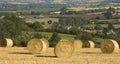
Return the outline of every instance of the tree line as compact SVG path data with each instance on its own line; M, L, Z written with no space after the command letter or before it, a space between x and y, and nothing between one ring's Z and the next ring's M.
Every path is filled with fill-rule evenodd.
M61 39L58 33L70 34L75 35L75 39L82 39L83 41L90 40L94 40L96 38L106 39L109 38L117 40L119 42L120 42L119 37L120 39L120 30L115 28L111 22L110 24L109 22L108 27L105 28L98 24L95 24L97 25L92 28L97 31L96 33L92 32L93 33L84 31L89 29L84 28L84 25L89 24L93 24L94 21L89 20L85 19L77 18L60 18L58 22L53 22L50 20L49 19L48 24L52 24L51 25L50 27L46 28L43 27L42 23L35 21L37 22L31 23L27 23L22 19L18 17L14 16L16 15L11 15L9 16L5 16L4 18L0 19L0 38L11 38L13 39L15 43L14 45L17 46L26 46L27 42L28 41L32 38L43 38L41 37L49 38L39 33L40 32L52 32L53 34L49 40L50 44L50 46L54 47L59 40ZM115 33L112 32L114 31ZM101 31L102 29L102 33ZM91 28L90 29L91 31Z

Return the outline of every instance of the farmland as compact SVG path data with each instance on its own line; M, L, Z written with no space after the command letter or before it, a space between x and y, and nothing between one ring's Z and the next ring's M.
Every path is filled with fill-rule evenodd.
M53 16L53 18L33 18L33 17L28 17L25 19L26 22L28 22L28 23L33 23L37 21L41 23L44 23L43 27L44 26L44 28L48 28L48 27L51 27L51 24L48 24L48 21L51 20L53 24L54 22L58 22L59 21L59 18L54 18L54 17L66 17L66 18L70 16L70 17L78 17L78 18L80 17L80 18L87 18L88 19L88 16L89 18L93 18L94 17L95 18L96 16L93 16L93 15L91 16L91 15L47 15L51 17ZM113 24L115 28L120 28L120 25L119 25L119 19L102 19L102 20L97 20L98 25L101 22L105 23L105 24L100 24L102 27L107 27L108 26L108 23L113 23L116 22L115 24ZM94 27L96 24L86 24L86 25L84 25L84 27ZM101 16L101 17L104 17L102 15L96 15L100 17ZM94 20L91 20L91 21L94 21ZM118 21L117 23L116 21ZM38 16L39 17L39 16ZM106 22L106 23L105 22Z
M43 25L45 29L46 28L47 28L51 26L51 24L48 24L48 21L51 20L53 22L51 23L58 22L58 18L35 18L29 17L24 20L28 23L32 23L37 22L35 21L45 24Z
M90 10L103 9L108 9L110 7L108 6L104 7L99 7L93 8L81 7L74 7L68 8L68 11L79 11L86 10ZM115 8L115 9L120 8L120 6L111 6Z
M119 13L120 11L120 7L115 8L115 9L111 7L98 8L87 8L68 8L70 6L58 4L37 4L19 5L8 4L7 6L7 2L5 6L5 4L1 4L0 9L0 17L1 15L0 24L0 38L10 38L14 43L13 47L4 47L0 47L0 64L120 64L120 51L119 46L112 45L110 43L110 47L109 49L109 44L102 48L106 48L105 51L108 51L113 48L119 50L118 53L108 54L103 54L100 49L101 40L106 39L113 39L118 42L118 45L120 45L120 17ZM96 48L78 48L78 50L73 53L72 57L68 58L60 58L56 57L54 51L54 47L58 47L55 45L60 41L64 41L60 39L66 39L72 42L76 39L82 40L84 45L86 41L94 41L95 47ZM46 53L43 53L43 55L37 54L32 54L28 51L26 47L29 40L33 39L34 38L38 38L38 45L37 47L36 44L37 41L33 41L33 43L30 47L36 48L34 49L30 49L34 51L38 47L39 51L40 49L38 46L40 46L44 49L45 48L47 49ZM44 38L46 38L49 42L49 46L48 50L45 46L44 42L39 39ZM61 46L62 49L59 49L63 52L67 52L62 50L68 49L70 48L63 45L64 47ZM50 14L51 12L55 12L60 10L60 14ZM0 40L0 45L2 46L1 42L2 43L5 44L1 41ZM39 45L40 43L44 45Z
M24 49L26 48L22 47L13 47L11 48L0 48L0 53L1 51L0 58L0 64L119 64L120 58L120 52L112 54L105 54L101 53L100 49L98 48L92 48L94 49L86 48L81 48L76 54L75 52L71 58L57 58L54 53L54 49L53 48L49 48L46 53L47 54L45 54L42 56L41 57L38 53L38 55L34 55L30 53L28 53L30 52Z
M47 23L47 21L52 20L54 22L58 22L58 18L36 18L28 17L30 18L26 18L25 21L27 22L34 23L36 21L40 22L44 22Z
M66 34L60 34L59 32L59 36L63 39L67 39L71 41L74 41L74 37L76 37L74 35ZM41 32L39 33L49 38L52 36L52 33L48 32ZM68 37L69 37L69 38L68 39Z
M95 27L97 25L93 24L95 25L92 24L88 24L83 26L87 28L88 27ZM120 24L114 24L113 26L116 28L120 28ZM106 27L109 25L107 24L98 24L105 28Z

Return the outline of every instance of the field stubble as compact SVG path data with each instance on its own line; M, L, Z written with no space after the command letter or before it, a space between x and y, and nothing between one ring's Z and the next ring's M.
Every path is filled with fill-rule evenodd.
M30 53L26 50L25 49L24 47L14 47L12 48L0 48L0 64L120 64L119 62L120 60L120 51L119 53L111 54L103 54L100 50L99 48L81 48L79 51L75 52L71 58L57 58L54 54L54 48L50 48L46 51L48 52L42 56L41 57L38 53L38 55L34 55Z

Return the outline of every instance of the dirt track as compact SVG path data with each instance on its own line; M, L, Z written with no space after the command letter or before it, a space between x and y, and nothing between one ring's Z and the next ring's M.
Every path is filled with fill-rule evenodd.
M120 51L119 53L111 54L102 54L99 48L90 49L88 48L84 48L80 49L76 54L75 52L71 58L57 58L54 54L54 50L55 49L51 48L48 49L46 54L42 56L30 54L27 50L24 49L26 48L20 47L15 47L11 48L0 48L0 64L120 64Z

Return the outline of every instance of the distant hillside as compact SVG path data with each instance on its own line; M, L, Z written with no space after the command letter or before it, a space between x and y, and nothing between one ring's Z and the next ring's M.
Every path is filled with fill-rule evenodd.
M109 2L116 3L120 3L120 0L104 0L104 2L106 2L111 3Z
M0 0L0 2L12 2L25 3L43 3L54 4L52 3L57 4L76 4L74 5L87 4L94 5L95 4L100 5L98 4L103 5L107 5L113 3L119 3L120 6L120 0Z
M0 0L0 2L34 2L38 3L42 2L49 3L72 3L76 2L77 4L77 2L81 3L88 2L100 2L104 0Z
M120 0L103 0L105 1L101 2L101 5L104 5L102 6L107 5L120 5Z

